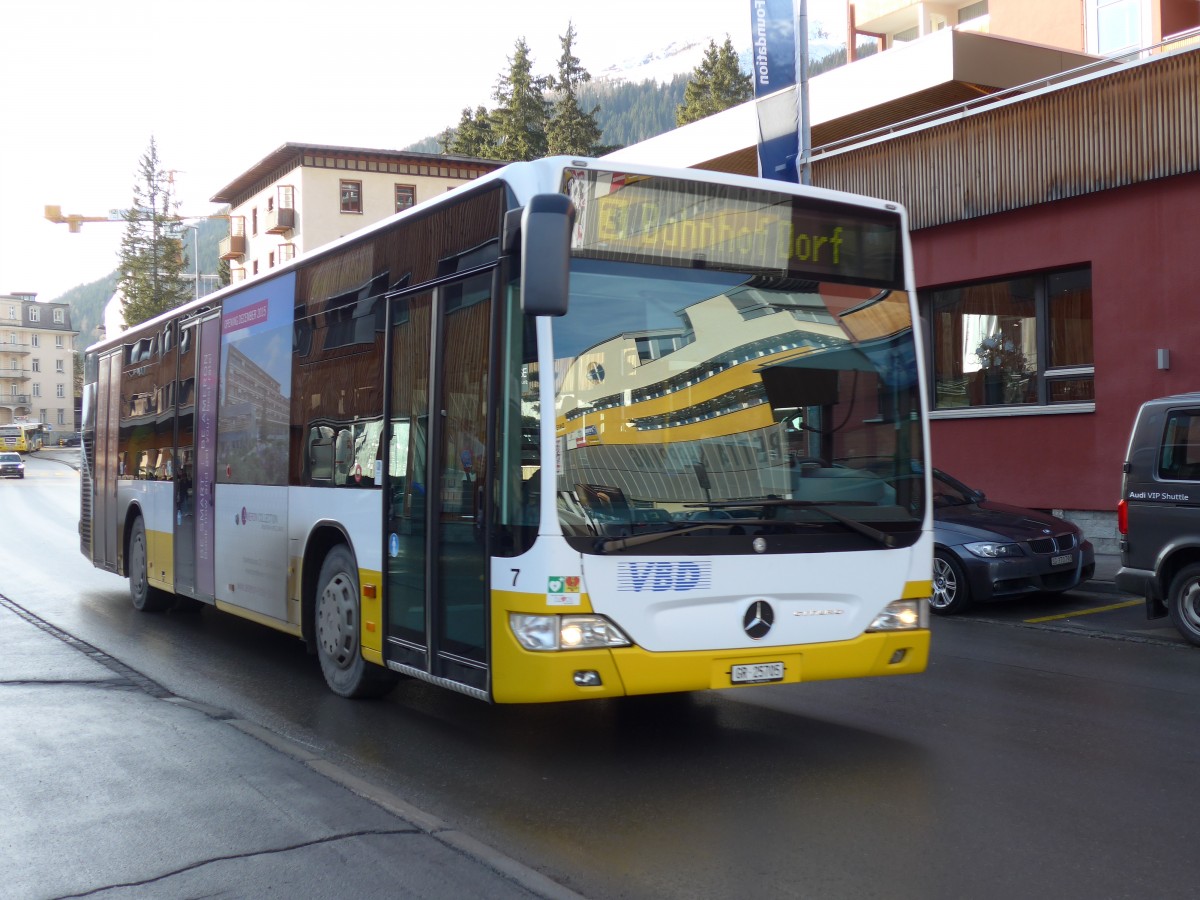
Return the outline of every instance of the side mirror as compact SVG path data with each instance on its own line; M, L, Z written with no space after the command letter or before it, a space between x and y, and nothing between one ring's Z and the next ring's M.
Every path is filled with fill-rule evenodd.
M522 311L527 315L564 315L568 308L570 242L575 213L574 206L565 194L539 194L531 198L521 214L520 254L521 258L521 293Z

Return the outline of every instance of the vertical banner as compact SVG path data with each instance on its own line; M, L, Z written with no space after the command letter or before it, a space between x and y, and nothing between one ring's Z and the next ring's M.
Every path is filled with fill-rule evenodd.
M778 93L796 85L796 25L792 0L751 0L751 20L753 44L752 68L759 134L758 140L759 173L762 177L791 182L798 182L796 164L799 149L799 125L796 99L789 93Z

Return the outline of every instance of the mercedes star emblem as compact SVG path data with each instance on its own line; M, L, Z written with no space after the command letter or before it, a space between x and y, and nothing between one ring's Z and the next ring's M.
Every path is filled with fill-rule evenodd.
M756 600L749 607L743 617L743 626L746 633L751 639L758 640L766 636L772 627L774 620L774 612L770 604L763 600Z

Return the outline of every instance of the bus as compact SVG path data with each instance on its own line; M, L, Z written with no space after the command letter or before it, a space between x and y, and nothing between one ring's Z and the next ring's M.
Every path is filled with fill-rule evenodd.
M348 697L380 696L407 676L494 703L537 703L914 673L928 664L932 547L925 385L905 210L895 204L836 192L720 173L554 158L510 166L104 341L86 350L80 550L98 567L127 577L136 609L210 605L305 641L334 693Z
M42 448L44 432L42 423L12 423L0 426L0 450L9 451L17 451L23 453L34 452Z

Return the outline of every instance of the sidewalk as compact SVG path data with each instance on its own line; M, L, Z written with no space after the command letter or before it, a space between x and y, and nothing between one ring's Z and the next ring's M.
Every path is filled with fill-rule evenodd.
M0 629L6 640L0 659L0 852L6 899L49 898L96 894L105 898L243 897L578 898L573 892L331 764L302 747L224 712L179 698L100 651L69 636L0 595Z

